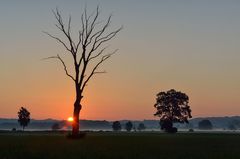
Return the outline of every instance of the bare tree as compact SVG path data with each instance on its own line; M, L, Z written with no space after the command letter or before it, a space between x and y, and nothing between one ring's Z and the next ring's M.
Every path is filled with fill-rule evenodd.
M53 13L57 22L55 26L57 27L64 36L67 42L57 36L44 32L49 36L54 39L58 42L63 45L66 50L66 53L72 57L74 65L74 75L70 74L64 60L58 55L46 58L47 59L51 58L55 58L61 62L63 66L65 72L68 77L72 79L75 85L76 98L75 98L73 115L74 119L72 126L72 135L74 136L78 135L79 131L79 117L82 106L81 102L83 98L83 93L89 81L94 75L98 74L105 73L105 71L98 71L98 69L102 63L103 63L113 55L117 50L110 53L105 53L107 48L106 43L108 42L119 33L122 27L119 28L113 31L108 31L111 23L112 15L111 15L104 21L99 21L99 17L100 13L99 11L99 7L92 13L88 15L86 8L85 9L81 16L81 26L77 33L77 40L74 40L71 31L71 16L69 16L67 24L64 23L62 16L58 9L54 10Z

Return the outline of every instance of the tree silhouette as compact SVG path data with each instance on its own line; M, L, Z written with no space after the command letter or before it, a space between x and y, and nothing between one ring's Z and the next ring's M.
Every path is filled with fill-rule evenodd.
M30 113L26 108L22 107L21 107L18 113L18 121L21 126L22 126L24 132L25 127L29 124L30 120Z
M146 125L145 127L144 123L139 123L138 128L136 128L140 131L145 130L146 129Z
M122 127L121 129L121 123L118 121L114 121L112 125L113 130L116 131L121 131Z
M125 129L130 132L132 130L133 126L132 122L130 121L128 121L125 125Z
M58 42L66 49L66 54L70 55L73 61L73 75L69 72L68 68L63 59L60 55L49 57L45 59L54 58L60 61L63 66L66 75L74 82L76 98L75 97L73 116L74 120L72 124L72 135L77 136L79 132L79 117L82 106L83 93L89 81L93 76L97 74L106 73L105 71L99 71L98 69L101 65L103 63L113 55L117 50L115 50L110 53L105 53L107 48L106 43L116 36L122 28L121 27L113 31L109 31L112 15L109 16L105 22L99 20L99 7L92 13L88 15L86 8L81 16L81 28L74 35L78 36L77 40L72 36L71 23L71 16L69 16L67 24L65 24L61 14L57 8L53 13L57 22L56 26L64 36L66 40L62 39L47 32L43 32L45 33Z
M54 123L51 127L53 131L56 131L61 129L62 127L62 125L61 127L59 123Z
M154 106L157 110L157 112L153 115L160 117L160 121L161 129L162 129L168 132L175 132L178 130L175 128L173 128L173 123L179 122L180 123L188 123L188 118L191 118L191 110L189 104L188 106L189 100L189 99L187 95L186 94L179 91L174 91L176 90L172 89L166 92L161 92L157 94L156 103Z
M211 121L207 119L200 121L198 124L199 129L207 130L211 130L213 127Z

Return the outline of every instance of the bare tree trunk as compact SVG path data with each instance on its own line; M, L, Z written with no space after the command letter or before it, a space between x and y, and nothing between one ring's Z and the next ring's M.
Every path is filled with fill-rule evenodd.
M74 119L72 127L72 134L73 136L77 136L79 133L79 118L80 112L82 105L81 107L80 103L76 102L74 104L74 110L73 117Z
M82 95L80 87L78 83L76 81L75 85L76 91L76 99L74 105L73 120L74 118L72 126L72 134L73 136L77 136L79 133L79 117L82 106L81 103Z

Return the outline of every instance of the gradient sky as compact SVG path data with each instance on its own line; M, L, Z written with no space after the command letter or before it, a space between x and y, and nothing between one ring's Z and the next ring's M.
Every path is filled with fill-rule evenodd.
M112 50L118 48L119 52L101 67L109 73L97 76L89 84L84 95L83 107L80 118L85 119L105 119L109 120L132 119L158 119L153 116L155 112L154 106L156 94L160 91L165 91L173 88L189 95L193 117L206 116L215 116L240 115L240 4L239 0L102 0L94 0L88 1L71 0L0 0L0 7L0 117L16 118L18 109L23 106L30 110L32 118L41 119L50 118L65 119L73 113L74 89L72 81L65 75L60 63L56 61L41 61L42 58L59 54L69 59L64 53L64 48L41 32L46 31L56 35L60 34L54 26L55 20L50 10L58 7L65 16L71 14L76 27L85 4L91 12L99 3L101 7L102 19L112 12L113 16L112 30L118 26L123 25L124 29L115 39L110 42Z

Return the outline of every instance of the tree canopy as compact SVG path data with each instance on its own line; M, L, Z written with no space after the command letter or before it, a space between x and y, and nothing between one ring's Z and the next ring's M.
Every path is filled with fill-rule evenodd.
M121 131L122 127L121 128L121 123L118 121L114 121L112 125L113 130L116 131Z
M160 120L161 128L166 130L170 130L175 122L184 123L188 123L188 118L191 118L191 110L189 104L188 106L189 101L189 97L184 93L172 89L166 92L160 92L157 94L156 103L154 106L157 110L155 114L153 115L160 117Z
M125 128L127 131L131 131L133 129L133 125L131 121L129 121L125 124Z
M18 113L18 121L21 126L22 126L23 130L24 130L25 127L29 124L30 120L30 113L26 108L22 107L21 107Z

